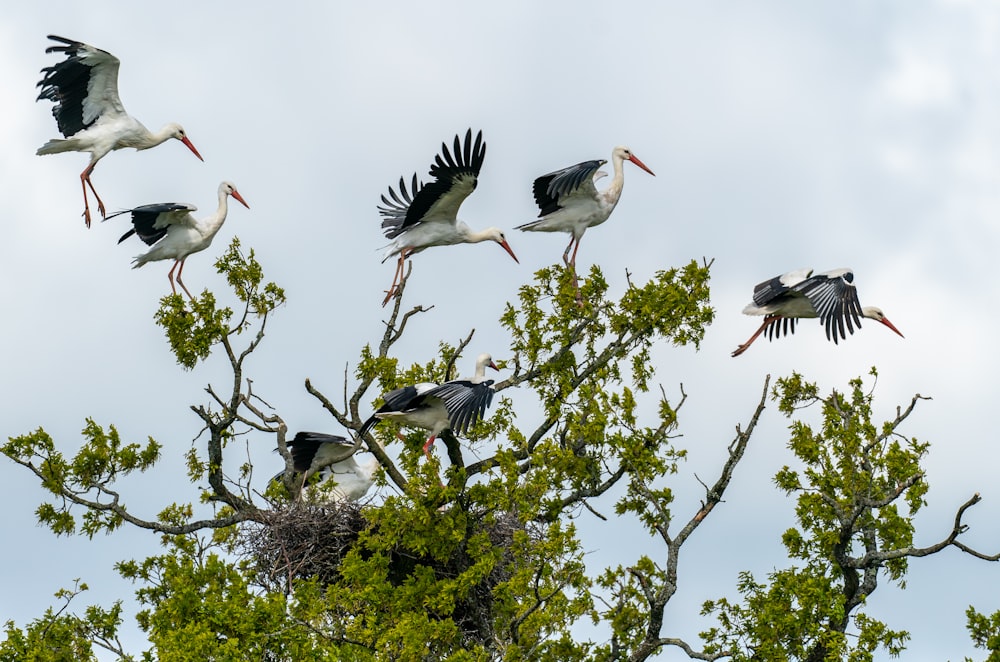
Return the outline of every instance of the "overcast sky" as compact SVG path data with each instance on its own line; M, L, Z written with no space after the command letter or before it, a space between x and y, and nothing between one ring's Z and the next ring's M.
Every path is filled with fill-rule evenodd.
M44 53L49 32L91 43L121 58L120 91L127 110L152 129L178 120L206 160L203 164L175 141L144 153L120 151L101 161L92 179L110 211L156 202L189 201L210 214L220 180L234 181L252 209L234 206L213 247L188 261L184 280L192 290L225 288L211 265L235 234L256 251L268 277L286 288L289 303L274 316L267 340L247 366L257 391L296 429L339 431L301 384L306 377L334 397L363 344L379 335L385 313L380 304L394 265L380 263L379 195L401 175L424 174L441 142L472 126L489 144L478 187L459 214L472 226L510 229L535 217L530 183L536 176L628 145L657 175L653 178L627 163L624 195L610 222L586 234L577 257L581 273L598 262L616 293L660 269L713 258L712 302L718 314L700 349L661 347L655 352L658 380L675 398L682 382L689 397L680 421L690 459L675 479L677 519L690 517L702 496L698 481L715 478L736 424L748 420L766 376L801 372L827 392L877 365L876 413L884 420L916 392L927 396L901 432L930 441L928 506L917 519L917 544L928 545L948 535L956 508L978 490L985 500L967 513L965 542L988 553L1000 552L1000 482L996 478L996 304L1000 297L993 261L1000 238L1000 52L1000 6L986 1L704 2L400 3L118 3L93 1L11 4L0 27L0 89L4 90L0 175L5 234L0 250L5 319L0 328L0 435L20 435L43 426L70 455L88 416L139 443L152 436L165 446L157 470L122 487L127 505L148 519L170 502L197 500L197 489L183 477L182 458L201 428L189 405L206 402L205 385L227 383L226 365L216 357L187 373L176 365L153 315L168 285L168 262L129 270L140 244L115 244L128 224L125 216L84 229L79 177L87 155L34 156L39 145L58 135L48 102L35 102L40 69L58 60ZM735 594L737 573L787 567L779 534L792 524L793 501L776 492L771 477L788 462L787 423L770 405L720 509L698 530L681 559L681 588L670 605L665 633L698 644L697 633L713 623L695 616L703 600ZM442 339L454 343L476 328L463 373L481 350L503 359L510 343L495 320L534 270L559 260L566 237L510 231L508 237L521 265L491 244L433 249L416 257L407 302L436 306L409 329L401 358L425 362ZM128 529L93 541L58 538L35 524L34 509L44 496L33 477L6 459L0 463L8 538L0 554L0 619L25 624L53 603L52 593L80 577L93 588L77 605L131 598L135 587L117 578L113 562L159 552L157 535ZM884 581L866 607L872 616L913 634L906 659L957 659L974 654L964 626L968 604L990 613L1000 607L1000 567L949 551L912 562L905 592ZM879 305L907 338L871 323L838 347L826 341L818 322L805 322L793 338L759 342L737 360L728 356L760 323L740 314L757 282L796 268L826 269L854 267L862 305ZM585 545L592 565L628 563L639 545L662 557L662 549L619 522L596 527ZM281 468L268 437L249 449L265 477ZM128 621L125 636L133 653L142 649L142 634ZM530 391L509 394L531 408Z

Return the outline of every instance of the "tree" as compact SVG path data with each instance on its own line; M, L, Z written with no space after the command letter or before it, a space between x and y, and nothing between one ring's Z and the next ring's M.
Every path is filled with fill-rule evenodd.
M796 515L800 528L789 528L781 538L790 556L804 564L771 573L770 584L760 584L748 573L742 573L738 587L745 601L740 606L723 599L705 602L704 613L716 613L721 626L707 632L708 650L734 650L733 659L870 660L880 647L894 656L902 652L909 633L894 630L860 610L883 576L902 586L910 559L932 555L952 546L983 560L997 561L1000 555L987 556L963 544L958 538L967 528L962 519L966 511L981 500L977 493L958 509L952 530L940 541L927 547L915 547L913 518L923 505L929 487L920 463L930 444L903 436L898 430L922 398L919 394L891 420L877 427L872 420L872 392L864 392L861 378L851 381L849 395L835 391L821 399L816 386L797 375L779 380L774 394L781 412L790 418L800 408L820 403L823 422L818 430L799 420L792 421L790 447L805 468L801 471L785 467L775 475L775 484L787 494L797 494ZM854 632L847 632L853 620Z
M991 652L985 662L1000 662L1000 609L989 616L980 613L970 606L966 613L968 620L968 627L975 646ZM967 662L971 662L971 658L966 658Z
M287 446L288 425L245 371L246 358L263 347L268 319L285 301L281 287L265 282L260 264L235 241L216 264L231 286L239 314L206 291L196 300L165 296L156 318L181 366L191 369L219 347L228 359L233 379L224 387L208 386L208 402L190 407L204 426L204 446L188 452L189 479L204 486L197 501L176 503L151 518L127 510L114 482L126 474L151 470L162 453L158 443L124 444L115 430L88 419L80 452L66 459L43 429L10 439L1 451L34 474L54 499L38 507L38 520L60 535L111 533L125 523L163 533L164 553L145 559L119 561L117 571L135 582L142 609L135 617L152 645L140 659L398 660L646 660L670 646L695 659L870 659L874 649L900 650L906 637L858 611L882 574L901 582L908 558L929 555L950 545L995 561L960 544L962 507L951 536L929 548L913 548L911 519L928 490L918 464L927 444L901 439L896 431L920 398L878 432L871 423L870 395L853 382L850 399L836 393L825 399L798 375L778 381L773 396L789 417L802 405L822 401L825 418L820 434L796 420L791 445L806 469L781 469L775 481L789 494L799 494L799 527L784 534L790 555L805 566L775 573L765 585L744 574L739 585L744 602L709 601L704 609L719 618L701 646L665 633L664 611L681 581L680 550L722 501L768 399L769 379L744 427L738 424L725 461L693 514L674 513L670 481L687 454L675 444L685 393L671 403L663 386L650 412L654 382L649 353L656 343L697 347L714 315L709 303L710 263L662 271L612 301L601 270L593 266L577 298L572 274L558 266L540 270L501 317L510 338L509 376L493 386L498 396L490 415L460 441L446 431L441 437L447 459L424 460L422 434L384 422L362 437L358 435L382 393L406 383L447 380L474 333L440 342L435 357L404 365L393 348L426 308L402 306L405 277L377 344L362 348L339 405L324 393L329 386L305 379L304 387L331 416L379 460L384 497L363 505L328 502L300 494ZM73 650L73 659L93 659L93 645L132 660L115 639L122 609L89 607L83 617L63 613L76 591L58 595L65 605L21 629L9 622L0 659L62 659L54 651ZM619 525L600 512L610 507L644 526L660 550L596 572L587 566L572 515L586 511L611 532ZM228 477L223 460L236 437L250 432L258 443L275 445L287 463L285 475L263 490L249 463ZM531 389L538 397L541 423L524 428L505 391L516 386ZM589 621L602 625L609 634L598 643L571 637L571 625ZM852 615L859 643L848 647L845 636ZM901 498L909 514L896 512Z

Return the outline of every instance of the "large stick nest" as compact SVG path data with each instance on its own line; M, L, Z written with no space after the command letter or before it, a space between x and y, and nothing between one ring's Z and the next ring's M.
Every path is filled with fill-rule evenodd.
M314 579L322 585L336 584L340 579L340 565L368 524L365 515L366 509L377 507L353 502L331 502L323 505L292 504L271 511L267 523L254 525L244 530L241 542L245 555L256 563L256 581L267 590L288 592L295 581ZM489 518L470 512L470 521L474 522L470 535L486 532L494 548L504 550L503 555L487 577L476 586L459 602L451 616L469 641L487 645L493 640L493 588L513 575L516 563L512 553L515 531L526 530L533 538L541 535L521 523L516 513L493 513ZM441 579L455 577L472 567L473 561L461 547L446 560L421 557L407 550L398 550L390 557L389 578L394 584L401 585L417 566L431 567Z

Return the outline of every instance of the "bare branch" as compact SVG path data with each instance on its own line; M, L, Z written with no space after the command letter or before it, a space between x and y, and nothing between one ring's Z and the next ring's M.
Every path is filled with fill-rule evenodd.
M983 500L977 492L957 510L953 527L949 535L942 541L926 547L910 547L867 554L863 557L849 560L847 567L856 568L865 568L875 565L880 565L886 561L907 557L922 557L937 553L949 546L953 546L964 552L982 560L993 561L1000 561L1000 554L988 555L973 549L958 541L957 538L969 528L961 522L966 510Z

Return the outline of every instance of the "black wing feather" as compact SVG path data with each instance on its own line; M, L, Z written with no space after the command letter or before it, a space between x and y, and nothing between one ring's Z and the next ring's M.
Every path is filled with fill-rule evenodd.
M862 312L856 289L853 283L854 277L850 270L835 276L820 274L809 278L792 288L807 298L815 309L824 327L828 339L838 344L840 339L846 339L848 334L853 334L855 329L861 327Z
M383 405L368 419L364 423L358 435L363 437L373 426L379 422L378 413L402 411L412 408L420 399L415 385L409 385L383 394Z
M778 319L767 327L765 334L769 340L773 340L782 336L788 336L794 333L799 318L787 317L778 317Z
M293 440L289 441L288 445L292 455L294 469L299 472L304 472L309 469L316 454L322 444L332 443L340 445L353 446L351 442L344 437L322 433L310 432L298 432Z
M776 301L782 297L787 296L809 281L812 276L812 270L803 270L807 277L801 281L790 286L786 284L781 280L790 274L775 277L760 283L754 287L753 301L756 306L763 306Z
M156 203L140 206L133 209L114 213L106 217L105 220L124 214L131 213L133 228L122 235L117 242L120 243L134 234L138 235L141 240L148 245L153 245L167 234L169 226L155 227L160 214L185 210L190 211L191 206L181 203Z
M454 138L453 156L446 143L442 143L441 150L430 167L429 174L434 179L425 185L418 182L416 174L414 174L410 193L406 190L402 177L399 186L403 201L398 198L390 186L389 193L395 202L390 202L383 194L382 199L385 206L379 206L378 210L384 219L382 225L385 236L389 239L393 239L421 221L440 198L449 192L457 179L472 176L475 182L480 172L485 156L486 146L482 139L482 131L477 132L474 144L470 128L465 136L464 149L459 135Z
M586 181L593 178L593 174L607 162L603 159L586 161L539 177L533 182L533 192L536 203L540 210L539 217L545 216L561 209L560 199L576 190Z
M464 435L470 427L482 419L491 403L494 392L492 387L493 381L489 380L477 384L467 380L453 380L439 386L426 393L424 397L436 397L443 401L448 412L452 430L454 434Z
M66 44L61 46L56 45L46 48L46 53L65 53L68 57L60 63L42 69L43 77L36 86L42 88L36 100L46 99L55 102L52 113L63 136L68 138L92 125L96 119L86 124L83 119L83 107L88 91L92 68L83 62L79 54L84 45L83 43L49 34L48 38Z
M400 176L399 189L399 196L390 185L388 191L393 201L388 200L384 194L381 198L385 206L379 206L378 210L383 219L382 226L384 234L388 239L394 239L405 231L405 224L409 209L414 199L423 186L414 172L411 186L412 194L407 189L404 178Z

